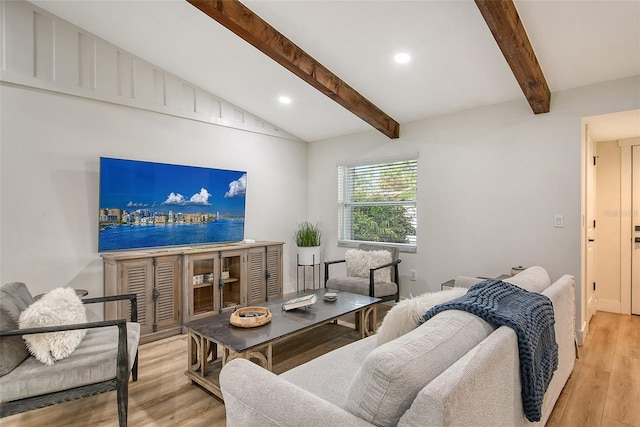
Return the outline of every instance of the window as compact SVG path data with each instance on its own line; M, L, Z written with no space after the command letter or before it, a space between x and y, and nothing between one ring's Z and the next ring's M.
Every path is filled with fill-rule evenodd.
M354 246L363 242L377 242L399 246L402 251L415 252L417 247L416 231L417 225L417 154L409 158L382 159L374 162L338 165L339 233L338 239L341 246Z

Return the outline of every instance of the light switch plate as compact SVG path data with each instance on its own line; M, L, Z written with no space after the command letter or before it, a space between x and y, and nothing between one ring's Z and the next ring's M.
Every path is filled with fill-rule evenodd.
M559 214L555 214L554 219L554 227L557 228L562 228L564 225L563 219L563 215Z

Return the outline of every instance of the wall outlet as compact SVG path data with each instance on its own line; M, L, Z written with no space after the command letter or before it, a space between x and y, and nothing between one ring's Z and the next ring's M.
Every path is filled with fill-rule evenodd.
M417 279L417 275L416 270L410 270L410 280L412 281L416 281Z

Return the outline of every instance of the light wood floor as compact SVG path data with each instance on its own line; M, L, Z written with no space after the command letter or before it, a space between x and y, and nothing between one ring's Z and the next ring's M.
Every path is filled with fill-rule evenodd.
M580 350L580 357L547 425L555 427L640 427L640 317L598 312L591 321L589 334ZM139 381L130 384L129 407L129 426L202 426L225 427L224 405L199 387L189 384L184 374L187 362L186 350L187 344L186 335L180 335L140 346ZM117 426L115 392L105 394L9 417L0 420L1 427ZM274 348L274 371L279 373L319 355L357 339L355 331L341 326L329 324L317 329L314 333L295 337ZM278 354L293 354L293 358L285 362L278 360Z
M195 385L191 385L184 373L187 367L187 335L180 335L139 346L139 372L138 381L129 383L129 406L128 427L196 426L225 427L225 409L223 404L207 392ZM118 426L115 391L0 419L0 427L55 427ZM273 372L280 373L330 351L355 341L360 337L353 327L354 315L341 317L339 324L326 324L310 332L293 337L273 347ZM378 309L378 324L380 324L388 308Z
M574 369L548 421L547 426L557 427L640 427L640 316L621 315L605 312L597 312L590 322L590 328L583 347L579 349L580 358L576 362Z

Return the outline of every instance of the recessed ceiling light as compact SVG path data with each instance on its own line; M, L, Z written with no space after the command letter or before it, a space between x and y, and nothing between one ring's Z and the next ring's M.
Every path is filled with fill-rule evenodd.
M411 56L407 53L397 53L394 57L395 62L402 64L408 63L411 59Z
M290 104L292 102L291 98L290 98L286 96L281 96L278 98L279 102L280 102L284 104Z

